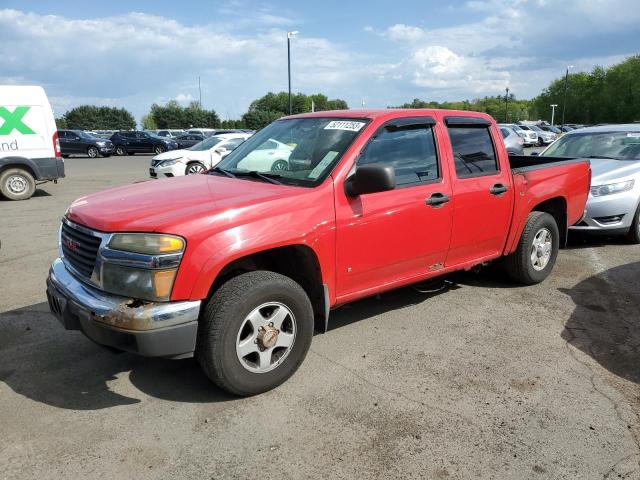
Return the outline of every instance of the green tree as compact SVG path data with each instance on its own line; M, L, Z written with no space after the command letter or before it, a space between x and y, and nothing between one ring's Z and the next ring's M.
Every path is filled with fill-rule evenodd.
M531 114L530 101L517 99L513 94L509 94L508 111L506 107L505 96L488 96L471 100L453 101L438 102L436 101L427 101L416 98L410 102L402 105L396 108L425 109L447 109L469 111L477 111L487 113L493 117L498 121L503 122L505 119L505 113L508 113L508 121L511 122L533 118Z
M57 129L60 130L67 129L68 127L65 119L63 115L62 117L55 118L55 121Z
M280 117L285 116L280 112L272 111L254 110L250 110L242 116L242 121L247 128L257 130L262 128Z
M132 114L123 108L109 107L105 106L101 107L90 105L84 105L75 108L65 113L64 118L68 128L75 129L91 130L100 129L122 129L127 130L135 128L136 122Z
M205 128L216 128L220 126L220 119L214 110L203 110L198 102L192 102L186 107L181 106L177 101L173 100L162 106L154 103L151 107L150 112L147 116L155 123L156 127L160 129L173 128L177 129L184 128L198 127Z
M142 116L142 128L146 130L156 130L157 126L153 118L150 114L149 114Z

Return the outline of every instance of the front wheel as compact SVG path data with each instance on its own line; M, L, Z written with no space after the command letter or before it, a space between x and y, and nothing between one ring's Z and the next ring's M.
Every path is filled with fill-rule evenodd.
M87 153L90 158L94 158L98 157L99 153L98 149L95 147L90 147L87 149Z
M636 210L634 215L634 219L627 235L627 239L634 244L640 244L640 204Z
M255 271L239 275L226 282L210 299L202 314L198 331L197 358L206 375L219 387L235 395L248 396L265 392L278 386L292 376L304 360L311 343L314 325L312 308L309 298L301 286L288 277L270 271Z
M529 214L517 248L515 252L506 257L506 269L509 276L516 281L529 285L533 285L542 282L551 272L556 260L559 248L559 230L555 218L548 213L534 211Z
M206 168L203 163L197 162L193 162L188 164L185 170L185 175L198 174L199 174L203 173L206 169Z

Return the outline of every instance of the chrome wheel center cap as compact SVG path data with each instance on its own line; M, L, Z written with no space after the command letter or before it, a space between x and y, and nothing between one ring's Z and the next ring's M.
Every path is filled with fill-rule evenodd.
M271 348L277 343L278 337L278 330L270 326L264 326L260 331L257 337L258 343L261 347L266 349Z

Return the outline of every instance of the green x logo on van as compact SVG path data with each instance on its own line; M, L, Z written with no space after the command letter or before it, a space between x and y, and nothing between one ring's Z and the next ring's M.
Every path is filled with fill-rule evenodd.
M11 112L5 107L0 107L0 118L4 119L4 122L0 128L0 135L9 135L14 129L23 134L35 134L35 132L23 122L23 118L31 107L29 106L17 106L13 112Z

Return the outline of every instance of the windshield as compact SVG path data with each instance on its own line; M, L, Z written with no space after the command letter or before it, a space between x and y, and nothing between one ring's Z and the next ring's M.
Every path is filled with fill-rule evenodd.
M84 131L76 130L78 131L72 131L80 137L85 139L89 139L92 140L96 138L100 138L88 133Z
M187 149L189 150L196 151L202 151L209 150L222 141L221 137L209 137Z
M368 121L364 119L328 118L313 117L281 120L272 123L251 137L218 164L218 168L235 173L251 171L276 176L281 183L304 186L313 186L319 184L330 172L339 159Z
M542 133L543 131L543 130L536 126L531 126L528 128L539 133Z
M636 132L594 132L576 133L563 136L548 148L542 155L547 156L574 157L596 157L611 158L623 160L640 160L640 131Z

